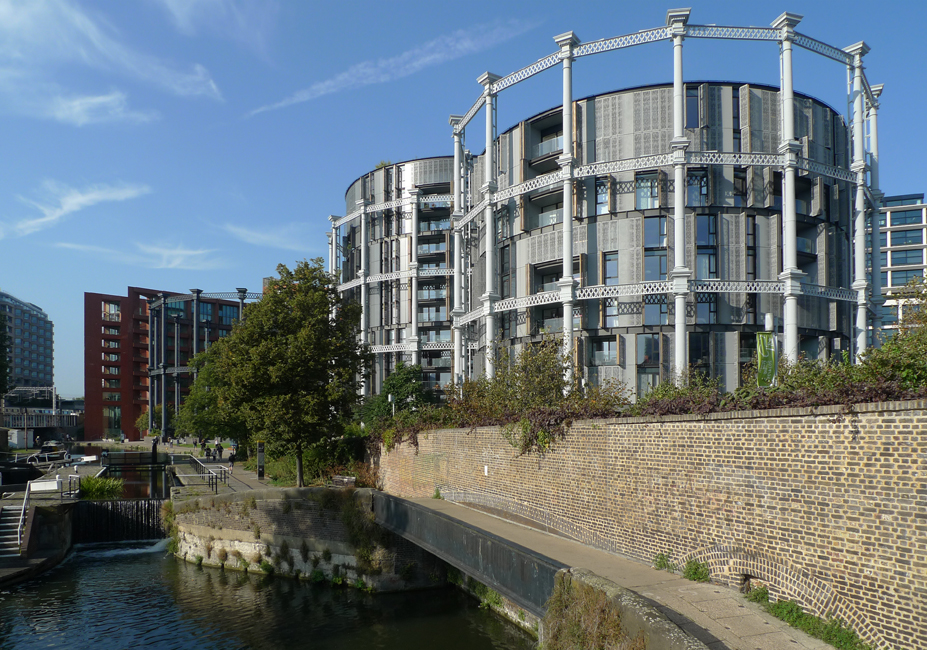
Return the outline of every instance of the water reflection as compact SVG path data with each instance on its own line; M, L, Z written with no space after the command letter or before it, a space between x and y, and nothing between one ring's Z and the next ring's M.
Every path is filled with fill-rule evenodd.
M405 594L371 595L356 591L194 567L165 554L163 543L155 548L97 547L80 550L69 561L40 579L0 593L0 650L57 647L100 650L120 648L211 648L272 649L299 648L356 650L370 648L386 650L440 647L444 650L485 649L527 650L535 645L522 631L477 607L474 601L454 590L434 590Z

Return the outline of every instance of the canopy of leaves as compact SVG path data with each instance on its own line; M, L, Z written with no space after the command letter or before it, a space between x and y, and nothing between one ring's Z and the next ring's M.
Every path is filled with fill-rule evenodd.
M371 423L379 419L392 417L395 404L395 413L418 410L427 405L435 402L433 394L424 388L422 369L420 365L406 365L400 361L394 370L384 381L380 394L369 397L365 402L361 413L362 421ZM388 401L391 394L393 402Z
M215 346L215 356L211 360L217 377L222 377L215 389L219 403L237 412L253 437L265 441L270 454L294 454L297 459L298 485L302 486L302 456L306 447L341 436L345 423L358 399L359 380L369 363L369 355L359 341L360 306L352 302L342 302L333 277L324 271L322 258L298 263L292 271L284 265L278 265L279 278L266 287L262 300L246 307L243 320L222 345Z
M161 436L162 412L162 405L156 405L153 412L152 428L149 432L148 409L141 412L134 425L137 430L141 433L147 432ZM175 423L175 418L174 409L172 404L167 404L167 428L169 431L174 429Z
M226 377L217 371L217 364L212 362L222 354L222 348L228 339L223 338L211 344L208 349L196 355L190 362L196 373L194 381L186 398L181 407L177 422L178 430L201 439L231 439L243 444L247 441L247 428L237 409L233 408L228 399L223 399L221 389L226 382Z

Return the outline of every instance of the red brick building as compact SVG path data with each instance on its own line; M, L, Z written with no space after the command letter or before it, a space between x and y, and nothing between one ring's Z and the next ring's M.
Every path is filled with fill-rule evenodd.
M149 301L162 296L178 296L177 302L167 301L165 307L166 316L160 330L163 341L164 358L181 371L170 375L161 374L170 389L162 392L168 403L173 406L187 391L192 378L183 370L194 352L193 331L197 333L196 350L204 350L208 342L228 335L240 314L240 302L202 296L193 302L186 294L128 286L127 296L85 293L84 307L85 383L85 440L124 436L130 440L138 440L141 434L134 426L138 417L151 404L160 404L163 396L151 390L149 371L150 359L154 357L152 346L159 343L158 335L150 336ZM193 319L194 309L198 310L196 328Z

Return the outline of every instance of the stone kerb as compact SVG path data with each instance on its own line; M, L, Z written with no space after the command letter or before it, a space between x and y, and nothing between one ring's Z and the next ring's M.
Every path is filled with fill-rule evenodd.
M568 435L544 455L518 456L496 428L440 430L419 436L419 449L403 446L380 456L380 475L385 491L404 497L431 497L437 488L444 498L526 519L590 545L650 563L657 553L670 553L678 564L691 556L708 563L715 581L737 587L746 580L767 582L774 598L791 598L818 615L833 613L847 621L865 638L878 646L927 647L927 556L923 543L927 529L927 400L859 405L849 413L841 406L656 418L637 418L575 422Z

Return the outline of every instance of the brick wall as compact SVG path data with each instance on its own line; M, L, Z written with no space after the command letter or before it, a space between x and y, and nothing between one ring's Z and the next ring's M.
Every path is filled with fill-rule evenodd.
M435 431L420 437L419 451L407 445L380 456L380 475L385 491L401 496L431 497L437 487L444 498L503 510L549 526L582 542L649 562L660 552L669 552L678 563L692 556L708 563L714 580L738 587L746 577L767 582L774 597L794 599L819 616L832 612L846 621L866 639L880 647L927 648L927 401L859 405L852 414L835 407L656 418L637 418L579 422L548 454L518 456L495 428Z

